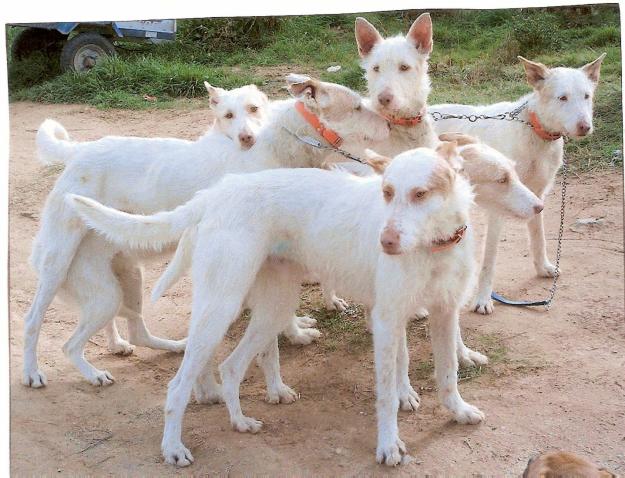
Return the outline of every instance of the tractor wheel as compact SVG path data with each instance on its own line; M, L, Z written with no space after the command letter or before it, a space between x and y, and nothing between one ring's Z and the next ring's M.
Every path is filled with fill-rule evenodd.
M60 61L62 71L72 70L78 72L88 71L96 65L98 61L105 57L115 55L115 47L109 40L100 34L87 32L78 34L69 40L62 49Z
M13 60L21 60L36 52L41 52L47 56L58 56L67 37L56 30L49 30L37 28L26 28L17 35L13 42L11 51Z

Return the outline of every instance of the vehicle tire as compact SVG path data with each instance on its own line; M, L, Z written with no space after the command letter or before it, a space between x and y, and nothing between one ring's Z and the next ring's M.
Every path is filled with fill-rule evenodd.
M73 70L79 72L87 71L94 67L101 58L115 55L115 47L109 40L100 34L87 32L78 34L72 38L66 43L61 52L60 64L63 71Z
M11 49L12 59L18 61L28 57L35 52L41 52L48 56L58 56L63 46L63 42L66 40L67 36L55 30L49 30L38 28L26 28L19 33L14 40Z

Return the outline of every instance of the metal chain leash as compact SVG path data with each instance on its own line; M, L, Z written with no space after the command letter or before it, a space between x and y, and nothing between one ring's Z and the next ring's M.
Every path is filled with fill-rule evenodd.
M495 300L509 305L524 306L535 306L544 305L546 312L551 308L557 289L557 283L560 273L560 265L561 253L564 229L566 196L568 166L566 158L563 158L561 182L561 194L560 223L557 244L555 270L552 284L549 290L549 295L547 299L539 301L517 301L509 300L494 292L492 296ZM428 112L434 121L453 119L463 119L473 123L479 120L489 120L514 121L522 123L533 129L533 127L529 122L519 118L520 113L526 108L528 103L526 102L513 110L494 115L460 114L459 115L443 113L435 111Z

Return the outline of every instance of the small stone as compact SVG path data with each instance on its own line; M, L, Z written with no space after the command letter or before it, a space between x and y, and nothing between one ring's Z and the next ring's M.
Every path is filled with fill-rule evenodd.
M334 65L327 68L327 72L333 73L336 72L340 71L342 67L339 65Z

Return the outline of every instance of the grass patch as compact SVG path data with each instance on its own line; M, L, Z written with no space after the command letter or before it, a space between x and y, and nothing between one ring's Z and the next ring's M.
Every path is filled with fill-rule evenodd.
M344 312L330 311L323 308L317 309L312 311L311 316L317 319L317 327L323 334L323 339L318 343L327 351L333 351L342 349L349 353L359 353L372 347L372 338L366 327L366 321L364 317L364 311L362 307L358 305L352 305Z
M154 45L120 42L118 57L100 65L87 74L58 74L54 59L38 56L25 61L9 63L10 100L26 100L57 103L86 103L102 108L148 108L173 106L176 98L194 99L205 95L202 82L206 80L227 89L251 82L270 89L269 93L278 93L280 78L263 76L262 71L296 72L304 71L364 92L365 82L359 64L353 32L354 19L360 14L223 19L191 19L178 21L179 32L176 42ZM596 95L596 133L587 139L567 144L566 153L575 168L587 170L599 167L622 165L622 145L620 23L618 5L487 10L431 10L434 23L434 49L430 64L433 87L430 103L451 102L480 103L514 99L530 90L516 56L521 54L554 66L579 66L594 59L605 50L608 54L603 65L601 82ZM386 36L405 32L421 11L399 11L362 14ZM6 33L9 47L17 29L9 26ZM339 72L329 73L325 70L332 65L342 65ZM156 102L145 101L144 95L156 97Z

